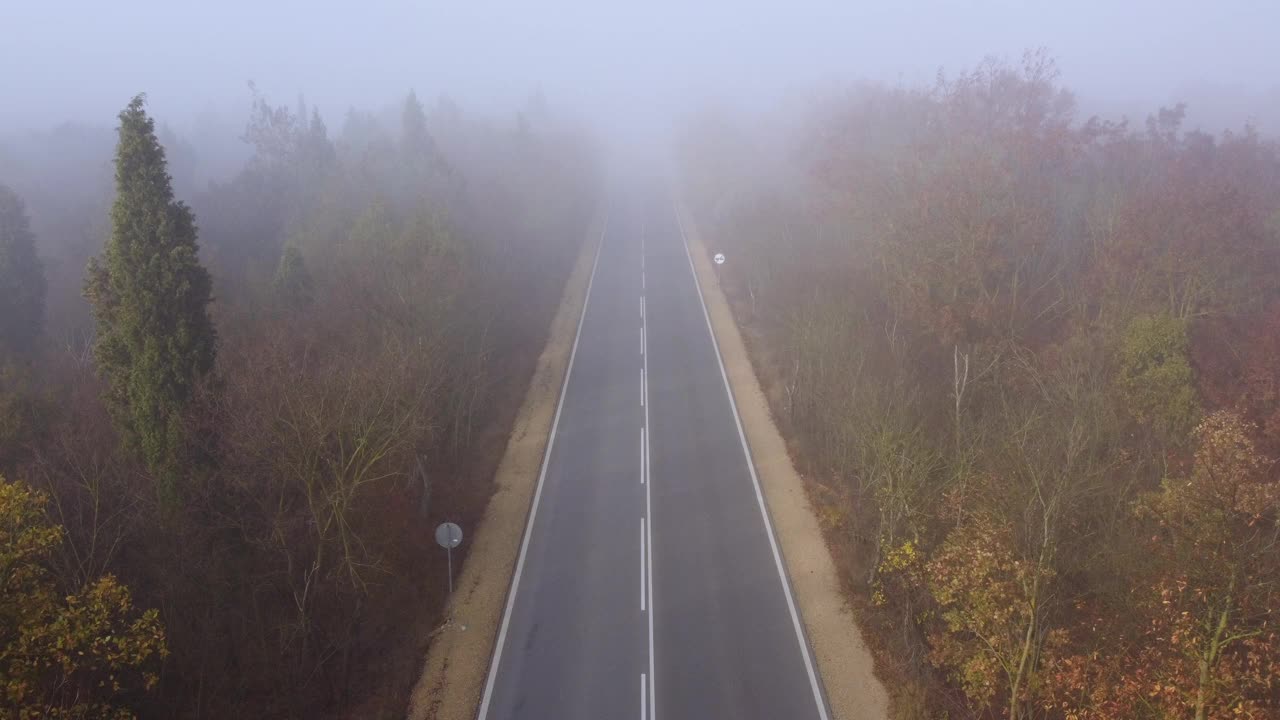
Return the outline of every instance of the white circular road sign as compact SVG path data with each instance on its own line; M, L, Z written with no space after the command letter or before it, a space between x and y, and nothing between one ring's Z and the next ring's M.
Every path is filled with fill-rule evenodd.
M724 254L720 253L716 253L713 258L715 264L719 265L723 265L725 262L725 258Z
M451 549L456 547L462 542L462 533L461 529L458 525L451 522L446 522L441 524L436 528L435 535L435 539L440 546L447 549Z

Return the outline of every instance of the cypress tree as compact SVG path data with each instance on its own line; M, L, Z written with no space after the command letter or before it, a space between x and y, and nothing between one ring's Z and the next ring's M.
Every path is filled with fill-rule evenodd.
M120 115L119 138L116 153L116 197L111 212L112 232L102 257L90 262L85 292L92 305L98 333L94 349L96 365L108 383L106 401L129 448L139 453L159 482L162 496L172 496L187 446L182 417L197 383L213 370L216 335L207 310L211 299L211 278L198 259L197 231L192 211L174 198L163 149L155 134L154 122L144 111L144 96L138 95Z
M42 265L35 251L34 239L24 205L20 197L6 186L0 184L0 351L11 353L27 351L41 332L45 305L46 282Z
M295 310L311 305L313 299L311 277L301 253L295 245L285 245L273 282L273 290L278 300L288 309Z

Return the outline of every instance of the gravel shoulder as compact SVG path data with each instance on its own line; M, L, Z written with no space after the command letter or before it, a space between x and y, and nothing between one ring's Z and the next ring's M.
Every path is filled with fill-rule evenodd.
M729 305L718 284L710 257L690 214L680 205L678 210L725 367L797 603L834 719L845 720L885 720L889 717L889 695L874 671L874 660L841 587L835 564L824 540L803 481L791 462L787 447L776 426Z
M495 490L478 527L471 533L471 548L456 583L454 597L445 611L447 622L432 631L422 674L412 693L407 716L411 720L472 720L476 715L544 453L582 310L601 227L599 220L591 230L569 278L549 334L495 476Z

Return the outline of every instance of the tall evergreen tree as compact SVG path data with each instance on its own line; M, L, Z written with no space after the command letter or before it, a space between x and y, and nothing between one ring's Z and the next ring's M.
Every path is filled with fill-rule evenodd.
M435 153L434 142L429 133L424 109L415 92L411 90L404 103L402 111L402 142L404 153L416 159L429 157Z
M37 256L27 214L22 199L6 186L0 184L0 350L8 353L26 351L41 331L45 305L46 282L42 264Z
M273 289L278 300L288 309L295 310L308 306L313 302L312 280L300 250L295 245L285 245L273 282Z
M192 211L183 203L174 200L164 152L156 137L154 123L144 110L144 97L139 95L121 112L116 161L116 198L111 211L112 232L102 258L91 260L86 287L97 327L95 362L109 385L106 400L129 446L138 452L160 482L161 495L171 495L186 445L181 418L197 382L213 370L216 335L207 310L211 297L211 278L198 259L197 232Z

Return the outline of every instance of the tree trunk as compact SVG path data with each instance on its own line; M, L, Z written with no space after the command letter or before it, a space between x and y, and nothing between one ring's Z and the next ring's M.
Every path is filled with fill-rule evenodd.
M1019 699L1020 690L1026 675L1033 645L1034 631L1036 624L1036 615L1034 611L1028 621L1023 643L1016 670L1012 678L1009 701L1009 712L1010 720L1018 720L1023 716L1022 709Z
M1213 635L1199 660L1199 680L1197 689L1196 702L1195 720L1206 720L1206 707L1210 697L1210 686L1212 679L1212 668L1221 650L1221 641L1228 624L1230 603L1228 600L1219 616Z

